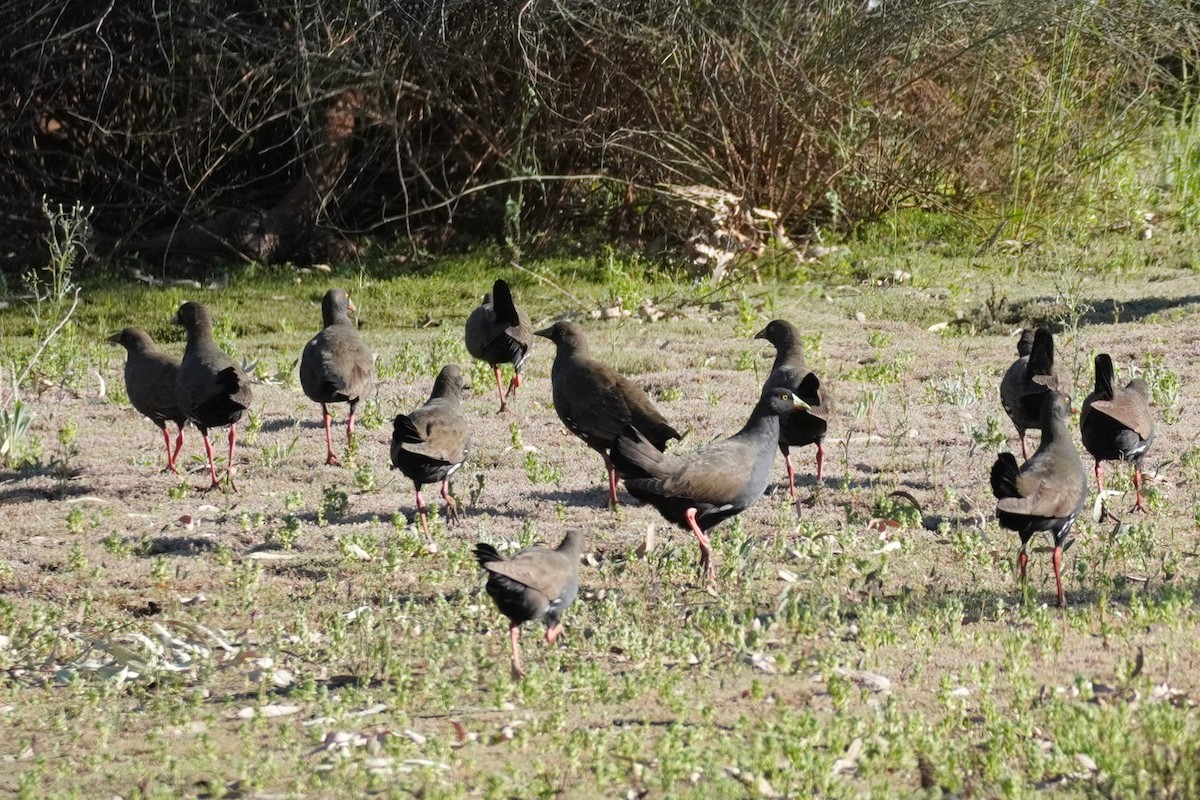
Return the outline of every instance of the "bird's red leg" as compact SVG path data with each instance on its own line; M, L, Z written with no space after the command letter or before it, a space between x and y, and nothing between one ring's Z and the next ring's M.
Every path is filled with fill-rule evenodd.
M416 497L416 503L422 526L423 531L429 543L433 543L428 526L426 505L419 487L415 491Z
M1024 544L1019 553L1018 561L1019 565L1019 579L1023 584L1026 580L1026 572L1028 560L1028 556L1024 546Z
M347 447L350 447L354 431L355 413L355 405L352 403L350 407L347 424Z
M447 518L451 523L457 523L459 518L457 510L457 504L455 500L449 493L448 485L449 483L449 477L443 480L441 487L441 495L446 504Z
M1019 433L1022 455L1022 460L1028 460L1029 456L1028 455L1025 438L1025 431L1021 430Z
M179 474L176 467L177 458L183 443L184 438L183 433L183 425L179 424L174 452L170 457L169 462L169 466L172 472L176 474Z
M167 466L168 470L178 475L175 465L172 453L170 435L165 426L161 430L163 435L166 448L166 452L168 461Z
M519 372L514 372L514 376L510 381L506 396L515 396L517 390L521 384L521 377Z
M819 484L822 480L823 476L823 463L824 459L823 446L821 442L817 442L816 465L816 479Z
M506 398L504 392L504 388L501 376L501 371L499 365L493 365L494 374L497 386L500 403L500 407L499 412L503 412L507 410Z
M325 403L321 404L327 449L327 456L326 465L339 465L339 461L332 450L331 433L331 418Z
M219 488L220 484L216 476L214 458L211 443L206 431L203 431L202 436L210 472L211 482L209 489Z
M547 644L553 644L557 639L563 635L564 631L561 622L547 629L545 635L545 640Z
M790 458L790 454L784 454L785 466L787 471L789 487L789 493L790 497L794 502L796 498L794 483L794 469Z
M238 491L234 481L233 467L236 438L236 423L230 426L228 438L228 448L227 475L230 488L234 493Z
M1063 588L1061 576L1062 547L1056 543L1052 555L1052 563L1055 575L1057 593L1058 607L1066 607L1066 600Z
M1137 512L1146 513L1147 510L1143 502L1140 486L1141 486L1141 480L1140 469L1136 463L1133 467L1133 479L1135 490L1136 503L1134 509Z
M1094 471L1097 483L1098 494L1103 492L1102 483L1102 469L1100 459L1095 461Z
M607 453L602 453L606 470L607 470L609 482L609 504L611 508L615 508L618 504L617 489L617 473L613 464Z
M510 637L512 653L512 675L514 679L519 678L523 678L526 674L521 665L519 646L518 642L519 636L519 626L513 623L510 627Z
M689 508L686 512L686 519L692 531L696 537L701 551L701 567L705 569L708 581L712 584L716 583L715 569L711 559L711 548L709 540L700 528L696 520L696 508Z

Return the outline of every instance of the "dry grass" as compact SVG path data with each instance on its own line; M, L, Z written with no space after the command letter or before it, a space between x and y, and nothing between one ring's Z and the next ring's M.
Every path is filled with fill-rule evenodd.
M737 430L769 365L769 347L746 338L745 326L783 315L820 339L812 360L833 384L842 410L827 446L827 481L798 522L778 488L713 536L721 596L699 589L695 543L642 506L606 510L601 461L564 430L550 406L550 347L535 350L515 412L497 416L490 382L477 379L467 406L476 447L454 485L467 513L458 528L435 527L439 552L428 553L414 525L411 486L386 468L391 416L424 400L439 362L467 358L458 338L463 320L489 281L479 276L350 284L369 342L387 367L375 398L379 411L346 468L325 468L318 414L294 385L256 386L257 430L239 451L239 494L203 494L197 437L188 435L185 479L162 474L161 438L118 398L120 352L96 351L111 396L47 390L34 405L41 466L0 474L0 721L0 792L22 796L229 797L380 796L1023 797L1050 787L1062 796L1187 797L1198 791L1195 699L1200 689L1197 417L1186 407L1186 387L1197 385L1199 281L1191 272L1150 267L1119 279L1092 272L1069 302L1079 324L1057 339L1083 393L1093 351L1111 352L1121 371L1154 359L1161 432L1147 463L1153 513L1118 530L1083 520L1064 567L1070 608L1055 610L1048 554L1035 553L1027 590L1014 585L1016 537L996 527L986 477L1001 435L1016 444L995 389L1015 351L1006 316L1065 302L1051 274L1027 272L1019 280L947 265L923 270L901 286L832 282L820 293L779 284L752 288L746 303L684 308L660 323L589 323L596 350L654 389L666 417L692 430L682 449ZM507 674L506 626L486 598L470 549L478 538L513 545L557 540L568 526L587 530L591 544L581 601L567 614L567 640L551 650L529 629L524 640L529 679L516 683ZM190 294L210 304L241 354L285 366L315 329L325 277L305 276L298 289L281 280ZM82 309L80 340L98 339L117 324L158 322L121 316L171 308L179 293L139 291L122 306L97 289ZM518 291L536 322L568 308L554 291L525 285ZM796 453L803 494L813 492L811 449ZM978 325L926 330L959 311ZM993 282L1008 299L1004 316L989 315ZM604 287L581 281L570 286L581 297L603 297ZM652 526L658 543L644 558L636 552ZM909 492L922 506L917 515L893 491ZM0 323L14 331L20 313L9 308ZM419 328L428 308L441 327ZM1120 303L1119 323L1103 317Z

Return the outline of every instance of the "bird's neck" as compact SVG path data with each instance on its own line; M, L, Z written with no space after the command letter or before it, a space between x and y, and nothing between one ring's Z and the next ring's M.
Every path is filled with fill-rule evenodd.
M1065 425L1061 420L1056 419L1042 420L1042 443L1047 445L1063 439L1067 439L1068 436Z
M778 372L786 368L791 367L801 375L805 374L807 370L802 348L793 342L780 348L777 353L772 369L773 372Z
M777 440L780 427L780 418L778 414L774 413L766 403L760 401L743 427L733 438L746 438L762 434L768 434Z
M435 386L429 401L440 400L455 407L461 407L461 397L459 393L452 390L448 387L439 387Z
M185 347L185 351L194 350L201 345L213 342L213 337L211 325L198 324L193 328L188 330Z

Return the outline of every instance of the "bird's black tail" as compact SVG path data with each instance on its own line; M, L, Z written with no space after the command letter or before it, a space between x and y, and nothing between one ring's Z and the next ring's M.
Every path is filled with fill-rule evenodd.
M1115 390L1115 374L1114 367L1111 357L1107 354L1103 353L1097 355L1094 362L1095 370L1095 393L1102 398L1112 400Z
M494 314L497 320L511 326L517 326L520 322L516 307L508 284L502 279L497 279L494 284L492 293Z
M992 468L990 478L993 494L998 499L1021 497L1017 484L1020 474L1016 458L1012 453L1004 452L999 455Z
M421 443L423 440L411 418L407 415L403 414L399 414L394 418L393 431L393 441L409 443Z
M618 473L623 478L645 478L656 477L655 468L662 462L662 452L633 425L627 425L610 451L610 458Z
M501 554L490 544L481 542L476 544L474 554L481 568L485 568L489 564L499 561L505 560Z
M1028 369L1030 375L1050 375L1053 369L1054 361L1054 345L1053 336L1048 328L1041 327L1036 330L1031 351L1029 356Z
M811 406L817 406L821 405L819 392L820 390L820 379L813 373L809 371L801 381L795 392L796 395Z

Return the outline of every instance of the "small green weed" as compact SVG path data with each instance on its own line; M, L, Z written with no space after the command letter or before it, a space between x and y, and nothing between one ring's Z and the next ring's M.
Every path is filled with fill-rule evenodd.
M290 441L286 443L276 440L260 449L260 456L262 465L266 471L270 472L281 468L289 461L294 452L300 437L295 435Z
M995 416L988 414L984 429L971 429L971 438L975 445L989 451L999 450L1006 444L1006 434L999 419Z
M356 488L361 492L368 492L373 491L376 487L376 478L373 466L368 462L364 461L356 465L354 471L354 480Z
M547 484L552 483L557 486L561 486L562 477L560 469L556 466L543 463L536 452L531 450L526 452L525 459L525 466L526 474L530 482L534 484Z
M66 519L66 524L68 532L74 535L78 535L82 533L84 528L84 516L82 508L76 504L69 509Z
M1179 420L1178 401L1181 383L1177 374L1166 366L1162 358L1151 354L1146 354L1142 376L1149 389L1151 402L1159 411L1163 422L1171 425Z
M335 486L331 485L323 488L323 498L322 503L317 512L317 524L324 527L332 520L339 520L344 516L348 508L349 498L347 493Z

